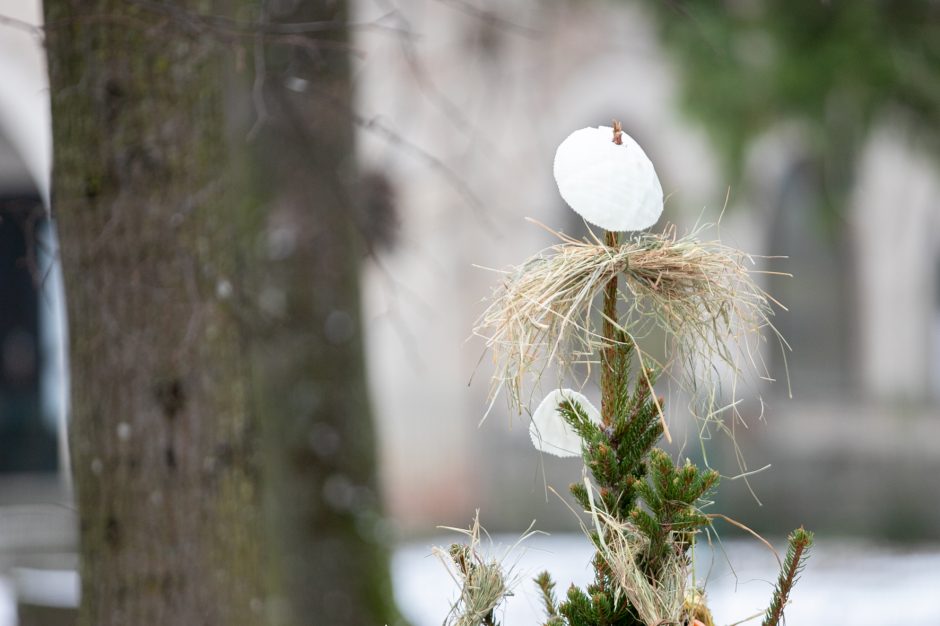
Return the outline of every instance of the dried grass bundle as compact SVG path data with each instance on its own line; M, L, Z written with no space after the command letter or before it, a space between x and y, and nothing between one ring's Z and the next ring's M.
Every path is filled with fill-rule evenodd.
M493 612L502 600L510 594L501 566L497 561L479 561L470 565L464 573L460 597L454 607L454 626L479 626L480 624L491 623ZM465 562L478 557L466 545L452 549L450 556L456 563Z
M634 608L642 621L649 626L683 623L682 616L685 611L686 583L688 579L688 565L683 557L675 555L665 563L661 578L651 581L636 563L648 546L648 540L636 529L611 517L607 517L603 525L608 531L608 537L600 552L619 585L619 589Z
M681 238L671 226L661 234L642 233L613 248L597 240L577 240L554 232L562 241L507 273L473 332L485 339L496 366L491 397L506 389L511 407L520 410L525 405L524 384L529 373L538 378L546 365L553 362L565 369L576 363L596 364L598 351L607 345L599 329L603 314L595 309L595 297L612 278L623 276L626 288L621 293L628 306L626 314L611 322L635 341L657 328L665 332L669 362L681 362L684 375L675 378L692 389L697 388L695 380L716 361L722 361L737 372L742 361L749 363L762 378L768 376L757 347L766 329L786 345L771 323L775 301L754 281L754 268L754 257L716 241L699 241L704 226ZM648 364L654 361L641 351L638 356Z
M649 548L649 539L631 522L618 519L597 506L593 498L593 489L585 477L591 505L590 512L598 538L598 550L618 584L617 596L622 593L644 623L650 626L659 626L669 624L681 624L685 609L690 564L685 555L673 551L664 563L660 575L652 582L639 565L641 558Z
M510 553L524 541L540 531L532 531L534 521L517 542L508 548L501 558L485 558L480 548L482 534L486 533L479 521L478 509L469 528L439 527L465 535L469 542L465 544L453 543L449 549L434 547L433 552L442 562L460 589L460 595L453 604L445 624L452 626L476 626L495 623L494 612L500 603L512 594L511 589L515 581L512 575L512 568L503 565Z

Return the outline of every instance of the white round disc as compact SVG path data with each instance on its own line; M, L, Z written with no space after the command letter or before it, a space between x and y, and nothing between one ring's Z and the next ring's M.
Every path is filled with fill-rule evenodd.
M604 229L617 232L642 230L656 223L663 211L663 190L652 163L637 142L625 133L621 134L622 144L613 143L613 128L603 126L596 128L583 128L572 133L560 144L556 152L553 171L561 195L568 205L590 223Z
M559 389L548 394L538 406L532 416L529 431L533 445L539 450L560 457L575 457L581 455L582 440L564 418L558 409L559 404L566 400L579 404L593 423L601 424L601 416L599 412L584 395L570 389Z

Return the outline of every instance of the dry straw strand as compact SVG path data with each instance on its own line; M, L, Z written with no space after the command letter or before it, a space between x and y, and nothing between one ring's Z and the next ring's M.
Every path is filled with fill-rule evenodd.
M452 607L447 623L453 626L477 626L491 619L494 610L510 592L506 576L499 561L482 557L479 550L481 535L481 529L478 510L469 529L446 528L466 535L469 540L469 544L453 544L449 550L434 547L434 553L442 562L460 588L460 595ZM453 563L453 571L449 565Z
M698 237L705 225L680 238L672 225L660 234L642 233L613 248L597 240L577 240L554 232L562 240L507 273L473 332L484 339L496 366L491 389L493 395L505 387L511 407L519 411L526 405L525 384L530 377L538 378L548 363L558 364L564 372L577 363L596 364L598 351L609 343L602 337L594 311L596 297L611 278L623 276L626 313L613 323L635 340L658 328L667 336L669 361L681 364L681 374L672 377L691 390L713 388L709 365L720 360L737 373L742 361L764 378L770 378L757 348L767 333L777 338L782 349L789 348L771 323L776 303L757 283L754 257L716 241L701 241ZM656 363L647 353L639 356L645 363Z
M481 549L481 538L486 532L481 525L477 509L470 527L465 529L443 526L438 527L465 535L469 542L462 544L452 544L449 549L434 547L433 552L444 565L451 577L459 587L460 593L444 622L449 626L477 626L495 623L493 615L498 606L511 594L516 580L512 572L513 568L504 564L510 554L527 539L542 532L534 530L534 521L516 542L507 548L501 558L485 557Z
M590 512L598 538L598 550L618 584L618 593L622 593L634 608L642 621L648 626L660 626L666 624L679 624L684 610L689 569L689 563L685 556L672 550L657 580L651 580L639 565L639 559L649 550L649 540L632 522L620 520L597 506L593 497L593 487L585 476L584 482L589 498Z

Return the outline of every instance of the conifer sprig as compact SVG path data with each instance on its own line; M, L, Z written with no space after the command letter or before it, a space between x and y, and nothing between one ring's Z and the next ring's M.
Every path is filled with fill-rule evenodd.
M607 342L602 365L602 423L597 425L578 402L566 399L557 410L582 440L582 456L596 483L599 502L595 502L594 487L587 481L571 485L571 492L580 505L595 518L595 529L588 533L597 550L594 559L595 581L584 590L572 586L556 610L572 626L595 626L599 624L638 625L676 615L680 612L688 562L686 552L696 531L710 522L698 509L698 503L718 481L717 472L701 472L689 463L677 469L667 453L653 447L665 431L661 420L662 400L655 397L653 387L658 373L640 363L640 370L631 385L631 364L635 354L635 344L627 333L611 324L604 325ZM616 283L612 280L605 292L605 316L616 316ZM639 497L645 508L638 506Z
M650 454L650 480L635 484L635 492L645 505L647 509L635 508L631 511L630 518L650 540L650 546L647 552L647 569L652 576L657 576L672 551L682 554L689 548L698 529L709 525L709 520L698 508L698 502L705 498L717 483L719 475L714 469L702 472L688 460L683 466L677 468L668 454L661 449L654 449Z
M634 351L633 344L623 333L618 333L621 342L617 344L610 363L613 368L610 378L616 383L609 392L611 396L610 403L614 410L609 425L598 425L590 420L585 410L578 403L567 400L559 405L559 412L582 439L585 465L589 468L598 487L603 507L607 511L625 520L635 504L634 486L646 475L646 458L664 431L659 417L662 401L654 401L652 387L658 374L650 368L644 368L631 386L629 378L631 359ZM590 506L584 484L576 483L571 486L572 495L586 511Z
M545 432L561 431L566 445L556 447L568 453L580 443L581 455L592 477L571 485L571 493L593 522L582 527L595 548L593 582L582 589L572 584L560 602L555 596L555 583L546 571L535 578L546 613L545 626L655 626L712 622L701 590L690 588L689 573L693 567L690 549L698 532L712 523L702 508L720 478L716 470L701 470L688 460L677 465L666 451L654 447L662 436L671 443L655 382L666 366L648 367L653 361L633 341L658 326L671 344L667 361L686 364L692 389L716 390L715 382L695 364L725 362L737 372L736 349L743 345L750 358L750 338L764 330L776 331L770 323L772 299L754 282L750 256L715 242L701 243L694 234L681 239L672 228L661 235L637 234L622 244L616 233L606 232L603 241L578 241L566 238L547 255L535 257L509 274L475 332L485 334L497 364L493 390L507 389L511 404L521 403L523 379L553 360L564 369L599 354L601 408L599 412L579 393L559 389L544 399L533 417L533 425L546 424ZM451 555L463 580L462 597L456 606L459 626L490 626L498 594L481 594L477 576L488 563L470 558L473 553L456 547ZM801 528L790 536L790 549L763 626L777 626L813 536ZM601 324L597 324L595 298L602 293ZM629 306L624 316L617 313L620 300ZM544 452L542 441L535 433L533 443Z
M784 608L787 602L791 590L804 566L814 539L813 533L801 527L791 533L788 538L788 551L774 591L771 603L765 615L762 626L778 626L782 620Z
M554 591L555 584L550 575L547 571L542 571L534 580L539 588L541 594L541 598L546 611L546 615L550 618L558 616L557 609L557 603Z

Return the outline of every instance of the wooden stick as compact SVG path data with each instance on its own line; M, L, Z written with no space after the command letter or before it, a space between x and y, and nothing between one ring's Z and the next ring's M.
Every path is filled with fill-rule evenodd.
M605 427L613 425L617 393L613 369L617 351L614 322L617 318L617 301L619 274L615 274L605 286L604 295L602 332L603 338L607 345L602 349L601 370L601 383L602 403L601 410L602 422ZM615 232L605 231L605 244L611 248L616 248L619 244L619 235Z

